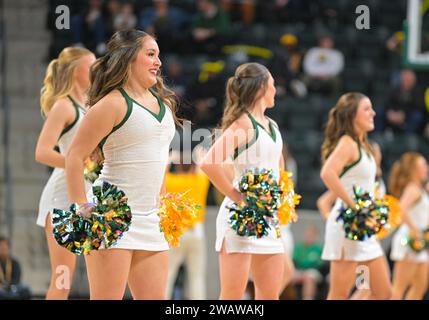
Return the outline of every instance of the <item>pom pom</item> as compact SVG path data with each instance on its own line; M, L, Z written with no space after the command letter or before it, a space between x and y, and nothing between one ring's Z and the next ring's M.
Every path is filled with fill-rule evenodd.
M54 228L53 234L57 243L73 253L80 255L81 254L88 254L93 247L93 238L89 236L91 232L91 226L89 221L82 218L77 212L75 203L70 207L70 211L55 209L53 211L52 220Z
M380 230L377 234L377 239L381 240L385 238L395 230L402 224L402 211L400 205L399 200L393 196L389 195L384 195L383 197L388 207L389 212L388 217L388 222L386 225L382 226Z
M268 235L268 231L270 228L270 226L267 218L266 220L263 215L253 210L247 206L243 208L235 204L233 204L229 209L232 214L229 219L229 223L239 236L248 237L254 236L258 238Z
M375 199L367 192L363 191L363 189L359 187L353 187L354 195L354 199L356 204L356 208L346 207L342 206L339 211L339 215L336 221L343 221L343 226L346 238L356 241L363 241L378 233L381 229L381 228L387 224L389 209L385 199Z
M229 223L239 236L255 236L259 238L267 235L271 225L277 227L278 222L276 215L277 211L280 206L282 192L278 183L272 174L272 170L256 168L246 171L241 178L238 186L240 191L245 197L245 205L241 206L234 204L228 208L232 214L229 218Z
M90 158L87 158L84 162L85 167L84 170L84 176L86 180L92 183L97 179L100 174L102 169L102 165L94 161Z
M84 216L80 207L74 203L71 207L69 211L65 210L54 209L53 214L53 231L56 242L76 254L87 254L92 250L98 250L102 243L106 249L114 245L124 232L128 231L131 221L131 213L125 193L110 183L104 181L102 186L93 186L93 193L96 198L96 202L91 209L90 216Z
M118 189L117 186L111 184L105 181L104 180L102 186L93 186L93 195L97 198L97 202L93 211L92 220L93 218L92 228L102 235L102 241L106 249L116 244L117 240L123 236L124 232L128 231L131 223L131 211L128 205L128 200L123 191Z
M409 246L414 252L419 253L425 250L429 249L429 228L423 231L423 232L420 238L414 235L409 235L406 239L405 237L405 242L404 244Z
M159 214L160 218L160 229L164 234L166 240L171 246L176 247L180 244L179 238L181 237L186 230L193 227L198 217L197 210L201 210L201 206L194 203L192 199L187 199L185 196L187 192L183 194L175 193L168 193L161 197Z
M277 212L277 217L280 225L286 225L292 222L296 222L298 218L295 207L300 203L301 196L295 193L294 184L291 178L293 173L283 170L281 170L279 184L281 192L281 204Z

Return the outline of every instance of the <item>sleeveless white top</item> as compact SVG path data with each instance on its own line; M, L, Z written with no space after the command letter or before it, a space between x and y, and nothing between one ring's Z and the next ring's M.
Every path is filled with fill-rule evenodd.
M65 170L62 168L54 168L54 169L42 193L39 205L39 212L37 220L37 224L44 227L48 213L52 213L54 208L65 210L68 210L70 206L70 202L68 199L67 187L65 174ZM74 106L76 113L75 121L64 129L58 141L59 151L61 155L66 155L86 111L81 107L69 96L68 97ZM85 182L86 191L91 187L89 183Z
M283 147L282 137L277 125L269 118L270 133L260 124L254 118L249 112L248 114L254 130L254 136L248 143L236 149L231 160L234 172L233 184L237 189L240 178L247 170L251 169L260 168L271 169L274 176L278 181L279 177L279 163ZM217 224L216 250L220 252L224 238L225 238L227 252L258 253L284 253L283 244L276 231L272 226L267 236L258 239L255 237L244 237L236 235L234 230L229 226L228 221L230 213L227 207L234 202L226 196L218 213Z
M423 250L422 252L416 253L407 245L405 241L409 234L409 227L404 222L398 229L392 239L391 259L395 261L399 261L406 260L414 262L426 262L429 257L427 250ZM429 227L429 196L427 192L422 188L420 199L409 209L409 213L414 224L422 231Z
M169 147L175 133L174 119L171 110L156 96L161 110L158 115L141 105L130 97L124 90L119 89L127 102L127 112L125 117L102 142L104 157L103 170L93 185L99 185L103 180L115 185L125 193L133 215L153 213L159 206L159 197L168 161Z
M375 236L363 241L355 241L346 239L342 221L336 221L339 214L339 210L342 204L342 200L338 197L326 223L326 227L324 248L322 258L326 260L368 261L383 255L383 251ZM369 192L373 197L376 177L376 163L372 155L362 148L358 142L359 153L359 157L357 161L350 165L344 168L343 172L340 176L340 181L349 195L353 196L353 186L360 187L365 191Z
M169 245L160 229L158 212L159 208L159 198L169 157L169 147L175 133L175 125L173 115L170 109L164 105L161 99L154 94L160 107L160 111L157 115L131 98L123 89L119 89L127 103L127 112L124 118L101 143L105 159L101 173L93 185L100 185L105 181L116 186L126 194L132 215L130 228L117 243L112 249L142 250L151 251L163 251L169 249ZM88 199L93 199L92 190L88 194Z

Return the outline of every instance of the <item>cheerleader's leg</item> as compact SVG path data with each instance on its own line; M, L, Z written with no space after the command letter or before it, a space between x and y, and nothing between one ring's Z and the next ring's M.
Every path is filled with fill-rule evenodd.
M161 251L134 250L132 259L130 272L128 280L128 284L134 299L139 300L164 300L166 291L168 275L168 268L169 264L168 259L169 250Z
M428 269L426 261L421 263L417 263L416 272L415 272L411 282L411 286L409 290L406 295L406 300L422 300L428 288Z
M278 280L283 278L284 266L284 254L280 253L280 254L252 254L251 271L253 276L255 288L255 300L278 300L282 289L282 282Z

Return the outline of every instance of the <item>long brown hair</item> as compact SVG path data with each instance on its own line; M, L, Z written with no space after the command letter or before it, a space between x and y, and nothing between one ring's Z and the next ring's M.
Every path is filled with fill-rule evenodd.
M236 70L234 75L228 79L226 87L226 97L224 111L221 123L221 129L225 130L244 113L252 109L256 101L262 97L268 85L269 73L268 69L264 66L258 63L246 63L239 66Z
M389 192L396 197L400 197L408 183L411 182L412 174L415 169L417 160L423 156L419 153L415 152L406 152L399 159L395 161L390 172L389 179Z
M149 37L155 40L155 38L145 32L137 30L123 30L115 33L108 43L106 54L98 59L91 68L91 86L89 92L88 105L91 107L110 92L123 86L128 80L130 73L131 64L136 58L144 38ZM168 106L172 112L176 123L181 124L176 115L176 110L177 102L175 93L166 86L161 75L157 75L157 82L152 89Z
M354 129L354 119L355 119L360 101L367 97L361 93L355 92L351 92L342 95L339 99L334 107L330 110L325 131L325 139L321 147L322 161L325 161L333 151L340 139L344 135L348 135L358 142L358 137ZM368 151L372 153L372 149L368 141L367 135L365 133L362 143L364 148Z
M78 60L84 56L88 55L92 55L92 52L84 48L70 47L66 47L61 52L58 57L50 62L47 68L44 80L44 85L41 90L40 102L42 115L46 116L52 108L54 104L57 100L66 96L70 93L73 88L74 74L75 70L78 65Z

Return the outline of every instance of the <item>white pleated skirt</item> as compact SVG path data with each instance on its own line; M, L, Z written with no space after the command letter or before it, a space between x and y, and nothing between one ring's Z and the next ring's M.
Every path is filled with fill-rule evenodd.
M251 237L245 237L237 235L235 230L232 229L228 223L228 219L230 215L229 210L227 206L232 205L233 201L226 197L225 198L220 207L216 222L216 244L215 248L218 253L222 250L222 245L224 242L226 253L240 253L263 254L276 254L278 253L283 254L285 251L281 237L277 237L277 232L274 227L270 227L268 235L261 238Z

